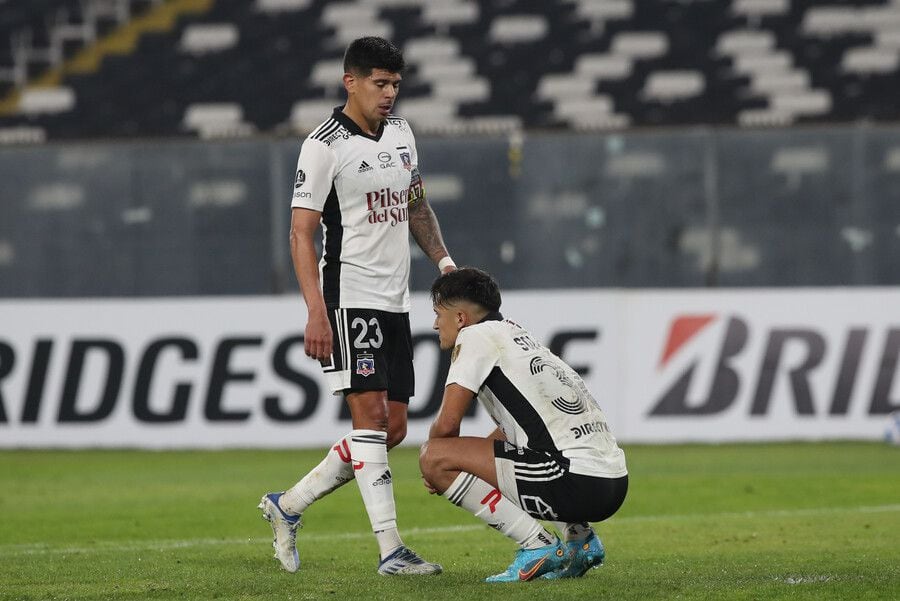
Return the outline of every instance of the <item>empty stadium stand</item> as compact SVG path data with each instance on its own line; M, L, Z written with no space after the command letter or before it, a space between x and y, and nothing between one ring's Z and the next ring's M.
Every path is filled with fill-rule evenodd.
M383 35L404 49L410 66L398 110L424 131L503 131L520 127L601 130L667 125L713 124L755 127L815 122L888 121L900 118L900 103L893 101L900 90L900 0L728 0L257 0L242 2L219 0L0 0L0 140L146 136L241 136L256 132L307 131L327 108L341 102L340 57L347 42L361 35Z

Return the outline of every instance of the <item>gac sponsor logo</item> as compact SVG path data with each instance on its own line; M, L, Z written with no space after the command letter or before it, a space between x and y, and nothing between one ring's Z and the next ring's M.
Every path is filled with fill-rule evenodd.
M380 162L380 168L383 169L392 168L396 166L396 164L391 154L387 152L381 152L376 156Z

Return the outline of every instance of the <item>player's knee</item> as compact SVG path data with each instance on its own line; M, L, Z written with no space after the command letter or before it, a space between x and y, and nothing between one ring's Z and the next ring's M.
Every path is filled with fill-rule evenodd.
M355 428L370 429L384 432L388 432L389 428L389 421L387 412L385 407L376 403L363 403L358 402L350 404L352 417Z
M390 449L400 444L405 439L407 432L406 424L391 424L387 432L387 447Z
M420 448L419 463L421 473L427 478L432 472L432 458L430 448L430 442L426 441Z
M428 480L430 476L435 477L443 471L453 469L448 457L441 450L440 439L426 442L421 448L419 462L422 473Z

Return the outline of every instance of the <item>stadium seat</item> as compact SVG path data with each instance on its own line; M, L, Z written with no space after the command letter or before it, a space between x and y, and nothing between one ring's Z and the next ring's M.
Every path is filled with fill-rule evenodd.
M404 54L412 60L417 60L421 62L454 58L460 55L460 44L457 40L447 37L428 37L424 38L407 40L403 48Z
M583 77L589 77L595 80L617 80L627 78L632 72L633 61L628 56L611 54L585 54L578 57L575 62L575 73Z
M459 102L482 101L490 97L490 85L486 79L479 77L460 81L452 80L437 80L432 84L433 96L436 100Z
M764 109L745 109L738 113L738 124L745 127L784 127L793 124L795 119L793 114L784 110Z
M660 57L666 53L669 47L667 36L661 32L624 32L618 34L612 39L611 48L613 54L633 59L644 59Z
M335 58L331 59L324 59L319 61L313 65L309 78L310 83L326 90L326 94L336 93L342 90L343 62L342 58Z
M634 12L634 6L632 0L576 0L576 14L579 18L583 18L589 20L595 29L602 29L608 20L622 20L632 17Z
M649 74L642 92L643 97L664 102L670 102L697 96L703 92L705 85L704 75L698 71L688 70L657 72Z
M417 65L416 74L418 78L428 82L435 82L439 80L456 81L462 81L476 77L476 69L474 61L467 57L458 57L445 62L441 61L435 61L419 62Z
M283 12L306 10L311 4L313 0L256 0L254 7L256 11L278 15L277 14Z
M22 125L16 126L0 128L0 145L23 144L35 144L45 142L47 138L46 131L41 127L36 127Z
M777 111L783 111L800 116L820 115L828 112L832 105L831 97L827 91L821 90L816 91L806 91L797 93L789 92L776 94L770 98L770 103L772 108Z
M546 18L540 15L509 15L495 18L491 23L488 35L490 41L500 44L504 44L524 42L530 42L544 38L549 30Z
M188 106L183 119L184 126L189 130L195 131L203 138L239 137L251 134L254 130L253 126L244 122L242 108L237 103L196 103Z
M771 71L763 70L754 73L750 83L750 90L755 94L767 96L782 92L789 92L807 90L810 86L810 79L807 72L792 69L778 70Z
M41 88L30 88L23 93L19 102L19 111L26 115L32 115L59 113L69 111L75 106L76 100L74 92L71 87L61 86Z
M900 62L900 56L897 51L875 47L860 47L849 49L843 56L840 67L845 72L862 74L881 73L891 73L896 71Z
M731 56L740 55L754 55L770 52L775 46L775 38L774 33L767 31L760 31L741 29L724 32L718 37L715 49L720 54Z
M809 8L805 14L801 24L801 30L806 34L826 36L856 30L863 25L855 7L847 6L824 6L818 7L814 6Z
M322 22L334 30L334 38L332 44L342 48L358 37L369 35L392 38L394 31L391 22L379 18L378 6L357 2L350 1L346 2L328 3L323 10L321 16Z
M539 98L546 99L563 99L574 96L581 97L592 95L596 87L595 80L579 75L567 74L549 74L542 77L538 83L537 94Z
M763 17L780 15L784 15L789 12L790 6L790 0L734 0L732 4L732 12L737 15L748 18L755 21Z
M457 118L458 104L443 99L416 98L400 100L398 111L420 131L426 131L430 128L441 127L452 124Z
M335 107L341 104L340 100L327 100L318 99L314 100L306 100L295 103L291 111L290 119L290 123L292 130L299 133L312 131L316 127L322 123L331 113Z
M221 52L237 45L239 38L239 32L235 24L225 23L217 23L213 24L192 24L183 30L179 45L179 49L184 53L197 55L214 52Z
M433 2L425 4L421 11L422 20L426 23L434 25L441 32L446 32L451 26L476 23L480 16L480 8L476 2L471 1L467 2L455 2L437 3Z

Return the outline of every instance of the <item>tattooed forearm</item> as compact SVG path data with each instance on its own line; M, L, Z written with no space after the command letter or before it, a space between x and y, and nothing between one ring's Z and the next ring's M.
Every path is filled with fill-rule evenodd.
M436 264L444 257L448 255L435 214L425 198L421 198L414 203L409 205L409 228L415 241L429 258Z

